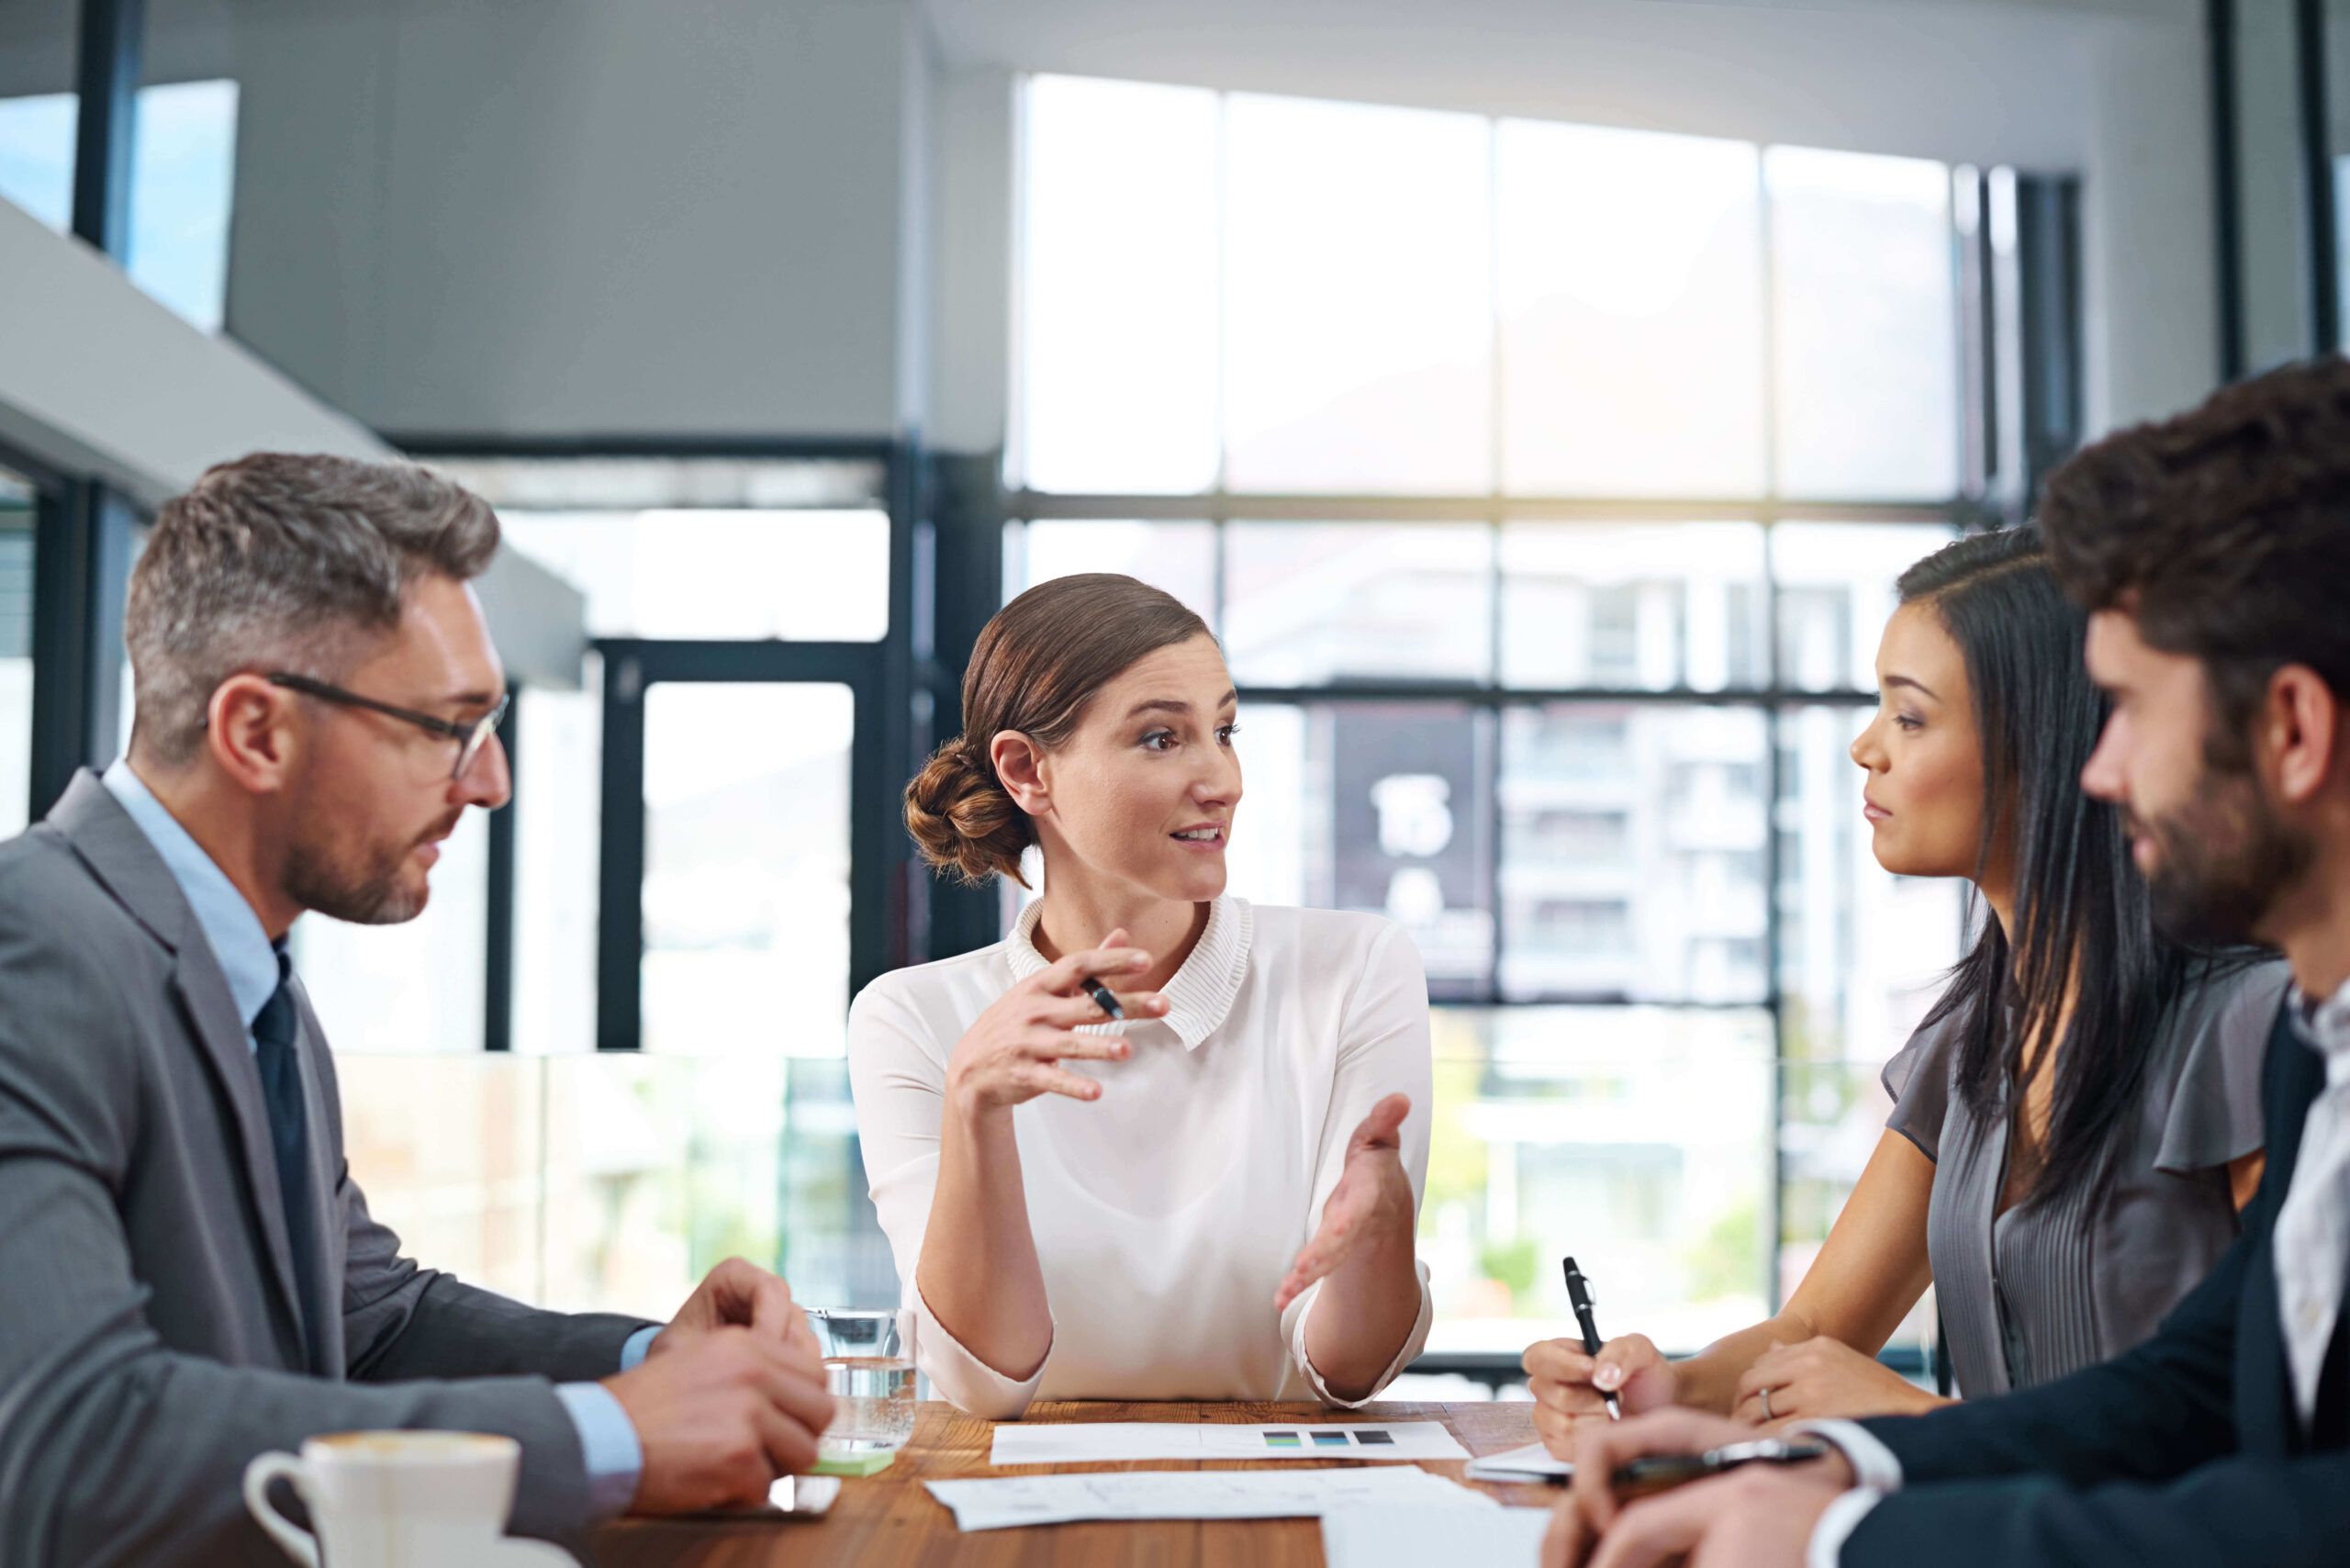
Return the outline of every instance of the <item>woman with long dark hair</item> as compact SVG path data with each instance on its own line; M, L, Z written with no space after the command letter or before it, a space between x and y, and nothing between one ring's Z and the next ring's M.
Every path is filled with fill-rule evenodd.
M2259 1066L2288 980L2282 964L2188 950L2156 932L2119 814L2077 786L2102 724L2104 700L2083 669L2084 614L2060 592L2033 527L1956 541L1907 571L1877 657L1881 708L1851 750L1868 778L1863 801L1877 860L1897 875L1966 877L1984 908L1979 936L1921 1025L1884 1072L1895 1105L1886 1130L1818 1258L1781 1313L1674 1363L1639 1334L1609 1343L1595 1359L1564 1339L1534 1345L1525 1357L1544 1439L1561 1455L1609 1391L1634 1411L1678 1403L1741 1416L1757 1423L1914 1412L1939 1402L1874 1360L1888 1336L1932 1283L1958 1389L1969 1397L2050 1381L2139 1344L2232 1242L2262 1168Z

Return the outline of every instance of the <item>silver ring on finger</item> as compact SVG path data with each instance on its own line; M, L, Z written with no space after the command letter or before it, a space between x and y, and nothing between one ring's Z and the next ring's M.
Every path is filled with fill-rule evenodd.
M1772 1410L1770 1396L1773 1390L1768 1385L1759 1389L1758 1394L1762 1419L1766 1424L1774 1419Z

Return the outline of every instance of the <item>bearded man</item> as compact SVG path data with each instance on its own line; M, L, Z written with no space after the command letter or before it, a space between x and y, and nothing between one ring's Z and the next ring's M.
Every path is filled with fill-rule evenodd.
M1792 1470L1754 1465L1625 1506L1609 1491L1615 1466L1634 1455L1705 1450L1753 1435L1749 1428L1690 1411L1666 1411L1591 1432L1578 1445L1573 1493L1553 1519L1546 1562L1621 1568L1686 1558L1700 1568L1931 1568L2343 1563L2350 1561L2350 363L2333 356L2229 387L2187 416L2112 435L2052 475L2040 518L2058 575L2091 612L2085 658L2111 711L2082 785L2124 810L2159 919L2178 935L2281 948L2299 991L2270 1043L2263 1082L2267 1168L2235 1246L2146 1345L2115 1361L2034 1389L1912 1417L1813 1424L1829 1455Z

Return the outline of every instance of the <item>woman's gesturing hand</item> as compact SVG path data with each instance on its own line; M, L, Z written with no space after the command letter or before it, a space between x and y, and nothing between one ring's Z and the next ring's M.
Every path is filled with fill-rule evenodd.
M1275 1311L1281 1312L1314 1282L1332 1273L1360 1244L1371 1238L1401 1238L1408 1245L1414 1227L1415 1204L1409 1179L1401 1160L1400 1129L1410 1110L1409 1097L1399 1093L1382 1098L1358 1126L1349 1141L1341 1176L1326 1203L1317 1232L1297 1255L1276 1296Z
M1117 992L1116 984L1149 969L1150 955L1125 946L1127 933L1116 929L1095 948L1069 955L1013 987L975 1021L956 1046L947 1065L946 1084L950 1103L968 1113L1011 1107L1045 1093L1058 1093L1086 1102L1100 1098L1101 1083L1059 1065L1065 1060L1121 1060L1130 1055L1130 1044L1117 1036L1076 1035L1077 1027L1105 1022L1104 1011L1083 988L1084 980L1097 977L1109 986L1128 1019L1163 1015L1169 1004L1158 992Z
M1950 1402L1915 1385L1875 1360L1831 1338L1818 1336L1795 1344L1778 1344L1755 1361L1739 1380L1733 1415L1774 1431L1796 1419L1858 1418L1875 1416L1920 1414Z
M1561 1339L1539 1341L1529 1348L1521 1360L1536 1406L1533 1424L1549 1451L1556 1458L1572 1461L1578 1429L1595 1419L1606 1420L1604 1394L1616 1392L1627 1417L1672 1406L1677 1394L1677 1373L1647 1336L1633 1334L1606 1342L1596 1359L1583 1350L1579 1341Z

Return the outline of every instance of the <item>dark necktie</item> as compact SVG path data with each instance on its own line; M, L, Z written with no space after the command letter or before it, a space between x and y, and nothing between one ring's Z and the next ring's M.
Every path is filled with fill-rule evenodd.
M298 1289L300 1315L307 1349L314 1350L314 1327L308 1321L317 1305L311 1181L306 1110L296 1043L298 1021L292 992L290 958L279 951L280 983L252 1024L257 1065L269 1119L286 1231Z

